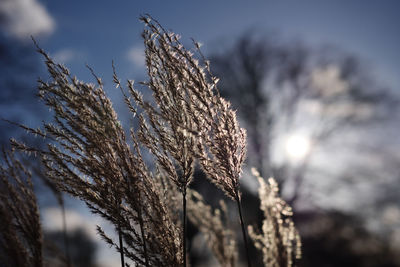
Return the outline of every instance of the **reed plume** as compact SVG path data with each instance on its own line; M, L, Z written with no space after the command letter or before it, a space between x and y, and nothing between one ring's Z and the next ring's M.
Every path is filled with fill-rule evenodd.
M202 55L199 44L195 42L195 50L203 64L195 57L194 52L188 50L180 43L180 36L164 29L159 23L149 16L145 16L141 18L147 27L143 33L145 46L146 62L149 81L142 84L151 90L156 103L156 107L144 101L142 97L133 87L133 82L129 83L130 92L134 99L145 111L150 123L151 128L141 116L141 132L142 141L162 163L165 170L181 189L183 196L184 228L186 224L186 189L192 178L194 159L197 159L210 180L222 190L231 198L237 202L249 266L251 265L248 256L247 241L241 209L241 198L239 184L239 178L246 151L246 131L239 127L234 110L230 107L230 103L220 96L217 87L218 79L211 74L209 62ZM177 172L175 166L179 166L181 176ZM169 154L175 161L167 160Z
M46 174L63 191L84 201L92 212L101 216L115 225L119 238L118 242L113 241L99 228L99 233L108 242L117 248L121 255L121 263L124 264L124 255L143 266L180 266L182 258L179 247L180 241L176 224L173 223L170 214L162 201L162 192L152 173L148 169L142 157L135 131L131 131L129 144L126 136L109 99L105 94L101 79L94 75L97 84L84 83L71 76L68 70L63 66L54 62L43 50L38 50L45 57L47 67L51 77L49 82L39 81L39 96L54 112L53 123L44 123L44 130L27 128L31 133L38 134L50 141L46 150L42 150L27 146L14 140L12 142L14 147L27 152L34 152L39 154L46 169Z
M42 233L37 202L32 183L31 174L15 156L13 152L5 152L3 149L2 160L2 165L0 165L0 216L1 220L0 227L0 265L7 267L19 266L24 267L28 267L32 266L39 267L43 266L42 245Z
M102 80L88 67L96 83L85 83L72 76L66 67L56 63L38 46L38 51L44 58L50 76L48 81L39 80L38 96L52 110L53 120L44 123L42 128L21 127L32 134L44 137L48 147L38 148L11 139L13 148L38 155L45 169L46 178L60 190L84 201L92 213L99 215L115 226L118 240L113 240L100 226L96 230L103 240L120 252L121 266L128 266L127 258L138 266L187 266L186 243L186 226L187 216L205 234L212 252L223 266L234 266L237 259L236 244L231 231L226 228L224 219L219 210L212 210L199 194L189 189L196 163L200 165L208 178L213 183L237 204L246 253L248 266L251 266L248 249L246 230L242 214L240 186L239 180L246 153L246 131L239 126L236 114L229 102L220 97L217 86L218 79L211 74L209 62L202 55L199 44L195 42L194 51L187 50L181 43L177 34L168 31L148 15L140 18L146 25L142 35L144 40L148 80L140 84L153 93L153 101L146 101L133 82L129 80L125 89L118 77L113 63L115 85L120 88L129 111L138 121L138 128L125 131L105 91ZM265 246L268 253L266 264L278 255L289 258L289 245L292 241L293 223L280 224L280 210L272 215L269 208L264 203L262 207L267 217L265 224L274 226L277 234L271 242L286 249L274 250L263 236L254 234L253 228L249 228L258 247ZM9 172L10 164L8 169L1 169L5 177L15 177L15 172ZM153 164L146 163L143 152L152 154ZM27 252L21 248L21 253L40 253L40 243L34 251ZM41 236L40 225L36 225L37 235ZM31 192L26 196L32 201ZM282 205L281 201L271 205Z
M207 244L221 266L228 267L235 267L238 258L237 247L234 234L227 226L228 219L227 216L228 212L226 204L222 199L220 202L220 208L212 210L212 207L206 204L202 196L197 192L193 190L189 190L188 197L188 218L205 236Z
M265 266L274 267L281 267L285 266L289 267L294 265L296 259L301 258L301 242L300 237L295 227L291 217L293 214L291 207L287 205L285 201L281 199L278 195L279 190L276 181L272 178L268 178L268 185L260 175L257 170L253 168L252 171L253 175L258 179L260 185L259 192L259 197L261 201L260 207L264 214L264 218L262 226L262 233L257 233L252 226L248 226L249 234L257 249L261 250L263 254L263 261Z

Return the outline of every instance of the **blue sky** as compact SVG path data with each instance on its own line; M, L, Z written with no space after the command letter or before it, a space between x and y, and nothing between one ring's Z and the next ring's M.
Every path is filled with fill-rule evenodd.
M118 2L105 0L94 1L12 0L8 0L0 4L0 15L6 18L0 25L2 31L14 38L14 42L24 42L30 44L30 35L34 36L42 47L59 61L66 64L81 80L90 80L90 75L85 67L86 63L93 67L96 73L103 77L107 87L111 87L111 60L116 62L118 72L122 79L144 79L141 32L144 26L137 19L142 14L149 13L166 27L182 35L183 43L189 43L191 37L204 44L203 49L207 54L221 49L246 31L251 30L267 35L271 33L287 41L301 40L308 45L316 47L327 44L336 46L359 56L365 63L369 65L382 83L396 89L400 81L397 74L400 67L400 54L397 49L400 45L400 15L400 2L392 0L383 2L354 0L350 1L320 1L316 0L294 1L253 1L244 3L243 1L133 1L123 0Z
M94 67L97 72L103 76L110 76L110 63L113 58L119 67L119 71L123 77L132 78L138 70L127 56L130 50L136 48L137 52L141 47L141 38L142 24L137 20L140 14L149 13L167 27L182 35L184 41L192 37L205 44L205 50L212 52L213 48L206 45L218 44L218 40L231 39L252 28L265 33L273 31L289 39L300 39L311 45L332 44L359 55L386 76L381 78L392 83L397 82L396 74L400 66L400 55L397 50L400 45L399 18L400 5L398 1L256 1L245 3L241 1L162 1L121 1L117 4L113 1L53 1L47 0L41 2L55 21L55 31L45 39L39 39L42 47L54 54L69 50L68 65L82 78L88 77L82 66L87 63Z

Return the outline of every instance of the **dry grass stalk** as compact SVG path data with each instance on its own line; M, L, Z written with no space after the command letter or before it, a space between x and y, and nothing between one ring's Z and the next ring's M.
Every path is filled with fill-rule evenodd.
M180 266L182 259L182 255L179 251L180 239L179 232L164 204L161 200L161 190L158 186L153 175L148 169L142 158L137 138L133 131L130 138L132 145L128 145L128 140L113 108L110 100L106 97L101 80L96 75L97 85L84 83L71 76L69 72L64 66L54 63L42 49L38 50L46 59L46 64L51 75L50 82L40 81L39 96L54 112L54 123L44 123L44 131L36 129L28 129L33 133L41 135L52 141L46 150L38 150L12 140L14 147L29 152L39 153L46 168L46 175L55 182L60 189L84 201L93 212L100 215L115 225L121 237L119 244L113 242L105 236L105 232L99 231L103 238L114 245L121 253L140 265L155 266ZM122 246L121 240L125 240L125 247Z
M168 32L157 22L148 16L140 18L147 24L143 34L149 80L141 84L153 91L154 103L147 102L134 87L133 81L128 81L128 95L123 88L114 70L114 82L121 89L128 107L133 116L139 115L139 129L126 134L109 99L104 92L102 80L89 68L96 80L96 84L83 83L72 76L67 68L54 62L41 48L37 50L44 56L50 77L49 81L39 81L39 96L53 111L53 123L44 123L43 130L21 126L26 130L49 141L46 149L40 149L12 140L13 147L26 152L39 154L46 169L46 176L61 190L84 201L93 213L100 215L114 225L120 238L116 243L98 226L98 232L104 241L115 247L121 254L121 265L125 266L125 256L138 266L186 266L186 194L193 176L195 161L199 163L211 181L237 203L242 231L247 253L248 266L251 266L244 223L242 218L239 179L246 151L246 131L238 126L235 112L227 101L219 96L217 85L218 79L211 74L209 62L205 60L199 49L199 44L195 43L197 53L201 60L201 65L192 52L184 48L176 34ZM233 266L236 259L235 246L231 232L224 228L220 214L211 210L196 193L190 193L191 202L188 209L192 219L208 237L211 249L223 266ZM155 171L151 171L142 156L143 146L153 155ZM177 201L182 201L182 210L177 206ZM138 115L137 107L143 110ZM181 211L184 219L178 218Z
M254 176L256 176L260 184L259 195L261 202L260 207L264 214L264 219L262 227L262 233L257 233L252 226L248 226L249 234L255 245L263 254L263 261L265 266L274 267L293 266L295 259L299 259L301 256L301 244L300 237L295 227L291 217L293 213L291 208L278 195L279 190L277 184L273 178L268 178L268 184L266 184L264 180L254 168L252 170Z
M182 191L183 196L184 230L186 223L186 189L192 179L194 159L197 159L210 180L222 190L231 198L236 201L241 215L240 200L239 178L242 164L245 158L246 138L245 130L239 127L234 110L230 107L230 103L219 96L217 85L218 79L211 74L209 64L201 54L199 44L195 42L196 50L203 61L203 65L194 57L194 53L186 49L179 41L180 37L174 33L166 31L160 24L149 16L141 18L145 23L147 27L143 33L146 50L146 62L149 81L143 84L152 91L156 106L144 101L139 92L134 89L133 82L129 83L130 92L134 99L143 109L147 115L148 123L143 116L140 117L141 127L140 134L142 142L146 145L159 161L164 169ZM242 216L240 216L244 239L248 252L245 230Z
M203 65L196 59L193 52L186 49L179 41L180 37L176 34L163 29L159 23L147 16L142 18L148 28L143 32L146 48L146 62L150 81L144 84L152 90L159 111L144 101L135 90L131 90L135 99L147 112L150 117L169 124L173 131L172 135L165 128L165 123L154 127L159 137L165 136L163 145L170 143L170 139L173 134L179 134L174 142L186 142L179 147L192 148L195 143L196 147L195 151L176 151L175 143L166 148L181 165L185 165L185 155L189 164L193 162L187 159L194 156L190 153L195 153L208 177L232 199L240 198L239 189L239 179L242 164L245 158L246 144L246 135L245 130L239 127L234 110L230 107L230 103L219 96L217 86L218 78L213 76L210 70L209 62L202 56L199 43L195 43L196 50L202 60Z
M28 267L33 266L38 267L43 266L42 247L42 233L36 197L34 193L30 172L16 159L13 153L3 151L2 164L0 167L0 216L1 220L0 227L0 266L11 267L15 266Z
M233 232L226 225L228 220L227 215L227 208L224 201L220 200L220 209L213 210L212 207L206 204L202 196L194 190L190 190L188 196L188 216L190 221L205 235L207 243L216 259L217 259L221 266L228 267L235 267L238 257L237 246Z

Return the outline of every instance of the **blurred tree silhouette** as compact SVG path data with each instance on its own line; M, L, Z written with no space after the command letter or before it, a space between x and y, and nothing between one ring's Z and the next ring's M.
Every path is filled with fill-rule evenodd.
M291 182L293 191L288 202L293 203L298 197L314 151L349 127L367 127L389 117L396 107L397 99L373 80L357 58L331 47L318 50L314 50L299 43L289 44L279 43L270 39L252 34L245 34L231 48L220 53L215 53L211 58L214 73L221 78L220 87L222 94L230 99L238 109L239 114L248 132L249 151L248 156L249 165L257 167L263 176L272 175L281 183ZM300 131L305 133L310 142L310 146L293 165L290 158L281 153L285 148L285 139Z
M81 267L96 267L95 261L97 248L95 241L93 241L83 229L79 228L73 231L68 232L68 238L70 245L70 254L72 266ZM61 231L56 231L52 232L48 232L44 234L45 246L45 261L47 261L50 266L66 266L66 259L64 254L65 248L64 237L64 233Z
M304 213L300 214L302 222L302 229L303 255L301 266L342 266L358 266L369 267L378 266L382 267L397 266L399 262L398 251L392 249L385 240L361 227L363 223L360 219L352 215L342 213L333 210L333 212L313 213Z
M387 166L391 166L397 174L398 159L382 147L372 145L373 139L369 139L374 128L382 128L395 117L398 98L388 89L381 86L360 59L331 46L313 49L299 42L286 43L251 33L244 35L228 49L214 53L211 59L214 74L221 78L219 85L222 94L230 100L237 109L243 125L248 131L248 165L257 167L264 177L274 176L280 183L286 199L295 209L295 219L300 228L304 246L303 266L394 266L400 263L394 248L384 243L388 240L367 231L366 226L373 216L367 217L362 212L350 214L343 212L354 203L339 202L346 203L342 210L333 211L316 202L316 196L325 195L332 202L339 200L331 197L333 191L351 187L353 182L363 180L373 187L374 181L387 174ZM373 189L381 194L376 199L371 195L359 196L360 202L365 201L364 205L375 204L366 210L373 213L382 207L382 203L398 203L398 193L394 198L389 189L381 187ZM288 139L299 136L297 143L304 136L309 143L307 148L298 147L288 148ZM325 180L325 191L312 189L314 179ZM286 154L285 149L303 149L297 158ZM377 157L386 163L377 168L374 164L367 165ZM247 203L248 210L257 203ZM320 226L325 224L325 228L321 231ZM256 214L248 218L257 218ZM302 185L308 181L307 187Z

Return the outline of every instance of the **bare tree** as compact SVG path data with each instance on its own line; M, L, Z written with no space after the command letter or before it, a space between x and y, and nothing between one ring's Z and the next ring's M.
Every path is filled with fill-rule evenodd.
M269 38L250 33L244 35L231 47L219 53L215 53L211 58L214 73L221 78L220 87L222 94L228 98L238 110L239 116L248 130L248 164L257 167L264 176L269 175L276 177L279 183L291 182L293 190L288 200L292 204L298 197L306 174L309 170L314 152L322 147L345 129L357 127L365 127L389 117L395 108L397 101L388 91L377 84L368 71L356 57L331 47L324 47L320 49L312 49L299 42L290 43L278 42ZM296 159L295 163L283 153L287 140L298 132L305 133L308 143L301 156Z

